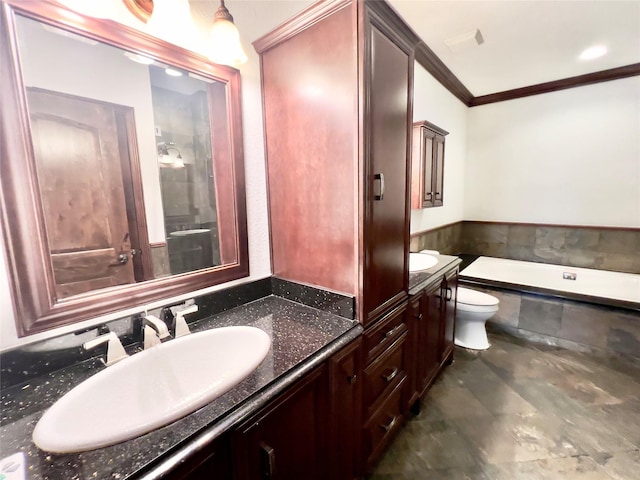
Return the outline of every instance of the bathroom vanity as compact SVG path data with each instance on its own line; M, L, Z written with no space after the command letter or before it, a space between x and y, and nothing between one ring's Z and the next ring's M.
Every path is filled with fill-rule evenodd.
M71 388L105 368L98 357L2 389L3 419L0 435L3 457L23 451L28 480L48 478L200 478L203 471L235 471L238 478L256 478L255 469L269 468L264 461L277 462L278 471L298 474L311 465L338 465L327 460L332 454L341 455L347 452L328 447L331 438L346 440L356 417L348 410L359 405L357 394L360 384L356 370L361 328L355 321L273 295L201 320L190 326L194 333L224 326L245 325L259 328L271 336L271 349L256 371L229 391L202 408L166 426L139 437L107 447L80 453L57 455L39 450L32 442L31 434L35 425L46 409ZM3 359L3 369L20 368L20 363L12 365ZM352 423L338 422L343 414ZM340 416L330 416L331 411L340 411ZM227 475L214 478L237 478ZM348 445L357 445L349 439Z
M21 379L2 391L3 421L0 431L3 454L23 452L29 480L49 478L125 478L314 479L349 480L360 477L372 468L439 372L452 358L458 258L443 256L428 270L408 275L410 166L414 51L420 41L386 2L332 0L319 2L255 42L261 61L273 275L268 292L214 313L207 309L208 299L196 298L201 312L193 332L229 325L253 325L271 336L271 350L256 371L222 396L179 420L130 441L81 453L54 455L38 450L30 439L33 428L45 410L71 388L104 368L96 357ZM39 34L54 27L123 48L116 57L129 67L129 53L144 52L156 63L168 64L205 79L209 105L228 125L212 120L215 138L229 138L229 144L215 146L225 164L208 166L217 171L217 251L221 264L167 277L150 263L157 245L150 241L142 201L132 205L138 224L122 244L108 250L118 263L143 272L128 283L65 297L50 265L50 253L31 148L29 114L15 52L5 48L1 59L12 80L2 99L2 115L19 126L2 132L10 155L1 157L10 174L3 177L3 205L16 206L2 221L13 228L7 242L16 255L10 266L15 300L21 315L19 334L28 334L187 293L248 275L248 261L240 109L239 72L110 22L65 20L64 8L43 2L3 0L1 37L7 45L15 45L14 22L26 17ZM314 288L314 298L345 297L350 305L346 313L329 301L327 310L301 301L289 292ZM167 240L211 233L188 223L187 229L171 231ZM135 140L129 139L127 151L136 159ZM140 184L135 162L126 167ZM158 163L153 141L151 155L138 155ZM20 370L20 362L2 368ZM20 188L26 178L31 189ZM135 249L137 239L147 243ZM137 268L141 258L149 263Z

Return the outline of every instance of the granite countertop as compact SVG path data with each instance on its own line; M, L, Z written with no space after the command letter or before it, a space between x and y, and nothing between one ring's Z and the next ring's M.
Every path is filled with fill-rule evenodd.
M458 266L462 261L459 257L446 255L431 255L438 259L438 263L429 269L409 274L409 295L415 295L425 288L431 283L438 280L440 276L444 274L449 270Z
M175 422L137 438L108 447L77 454L54 455L39 450L31 440L33 429L44 411L65 393L81 382L104 368L98 359L92 359L40 377L2 391L2 415L0 425L0 457L5 458L20 451L25 453L26 475L27 480L50 479L92 479L161 478L171 466L206 447L207 443L247 417L309 371L361 334L362 329L358 322L274 296L269 296L202 320L189 326L193 332L234 325L248 325L260 328L270 335L272 340L271 350L256 371L227 393L207 405Z

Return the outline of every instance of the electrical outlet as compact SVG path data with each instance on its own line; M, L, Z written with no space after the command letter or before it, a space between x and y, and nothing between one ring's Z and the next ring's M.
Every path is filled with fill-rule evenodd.
M25 480L25 457L23 452L19 452L15 454L0 460L0 480Z

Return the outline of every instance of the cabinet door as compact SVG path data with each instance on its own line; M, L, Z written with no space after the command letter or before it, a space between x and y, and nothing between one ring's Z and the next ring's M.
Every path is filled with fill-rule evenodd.
M357 477L362 467L360 463L360 431L362 423L361 415L362 407L362 386L363 382L362 369L362 357L361 338L357 340L330 359L329 366L331 393L331 404L330 415L332 428L331 433L331 473L328 478L335 480L351 480Z
M325 479L327 470L326 425L327 425L326 366L322 366L312 372L234 432L233 445L236 480L274 480Z
M419 392L422 395L438 373L441 361L441 353L440 349L441 337L442 309L442 300L440 292L440 284L425 291L423 298L423 319L420 331L419 350Z
M458 274L457 270L447 276L442 285L443 314L442 316L440 357L440 361L450 363L453 358L453 353L455 330L456 300L457 296Z
M229 442L227 436L216 439L208 448L183 463L167 475L168 480L232 480L231 467L231 461L229 455Z
M409 226L408 189L407 175L410 153L411 110L409 93L413 77L413 53L370 7L366 1L365 16L366 20L365 55L365 120L364 125L365 189L364 247L365 251L364 274L364 315L365 323L373 320L386 310L407 297L408 275L407 255Z

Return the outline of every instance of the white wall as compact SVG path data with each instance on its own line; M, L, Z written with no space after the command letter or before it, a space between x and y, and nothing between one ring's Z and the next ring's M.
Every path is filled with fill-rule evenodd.
M416 62L414 77L414 96L413 115L414 121L426 120L449 132L445 140L444 193L443 207L411 210L411 234L463 220L464 198L465 159L467 136L467 107L431 76L421 65Z
M309 0L290 1L230 0L224 3L232 14L241 34L244 48L249 58L248 62L240 67L242 78L242 101L247 209L250 265L251 275L247 278L202 290L178 297L165 299L150 306L159 305L181 300L196 295L263 278L271 274L270 260L264 155L259 63L259 59L250 43L313 2ZM16 332L14 314L9 295L8 277L4 257L0 259L0 350L40 340L135 313L141 309L131 309L39 334L19 339ZM192 2L191 6L197 28L198 42L191 45L180 45L203 54L208 50L207 31L217 4L211 3L210 10L200 10L208 6L201 2ZM144 31L146 26L136 19L121 5L117 18L119 22Z
M477 107L469 109L464 219L471 220L628 227L640 227L640 77L624 79Z

